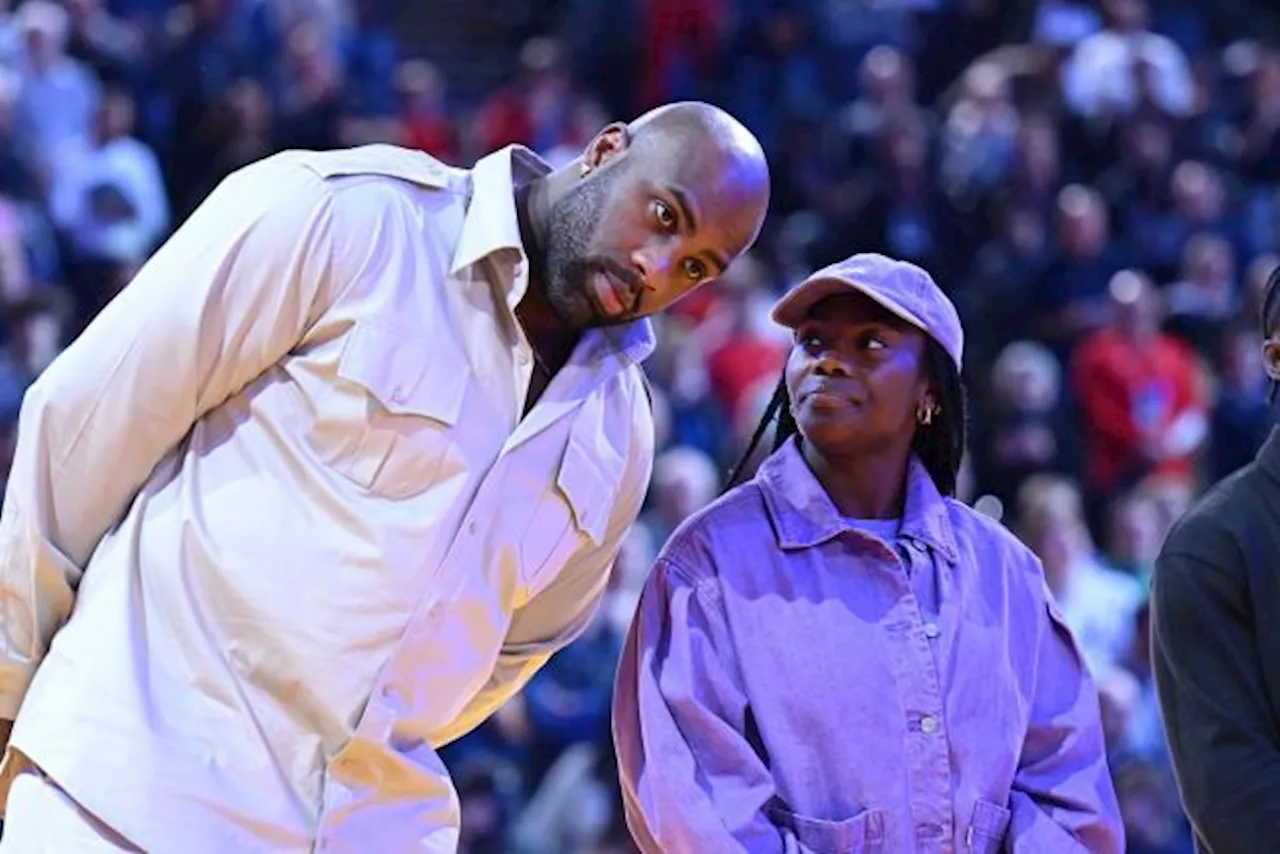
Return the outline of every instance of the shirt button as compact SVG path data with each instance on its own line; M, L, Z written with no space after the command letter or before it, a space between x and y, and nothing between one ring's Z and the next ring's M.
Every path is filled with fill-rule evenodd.
M930 639L934 639L938 637L940 633L940 630L937 624L933 622L928 622L923 627L926 637Z
M393 402L398 403L404 403L407 397L407 393L403 387L399 387L393 390L392 397Z
M923 716L920 721L920 728L923 733L927 735L935 734L938 730L939 726L937 720L931 716Z
M407 693L392 683L383 686L380 692L383 699L384 706L393 716L402 713L408 702Z

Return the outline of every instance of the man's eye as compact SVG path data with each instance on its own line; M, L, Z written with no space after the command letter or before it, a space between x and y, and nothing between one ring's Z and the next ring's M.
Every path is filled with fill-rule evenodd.
M654 205L654 211L655 217L660 225L667 230L674 230L676 223L676 217L674 212L670 206L659 200L655 200Z

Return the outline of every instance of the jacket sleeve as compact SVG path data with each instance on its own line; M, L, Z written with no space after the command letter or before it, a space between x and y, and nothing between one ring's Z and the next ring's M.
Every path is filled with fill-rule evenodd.
M1043 597L1030 725L1024 743L1010 798L1010 849L1015 854L1069 854L1121 854L1124 850L1124 832L1106 755L1097 693L1075 642L1046 588Z
M634 840L645 854L668 852L787 854L806 851L789 830L776 826L769 812L777 794L772 776L746 737L748 705L740 684L720 598L712 580L695 581L688 571L664 556L656 564L646 584L622 653L614 695L613 726L626 819Z
M1152 655L1157 690L1169 745L1184 806L1195 829L1214 854L1242 854L1280 849L1280 738L1266 688L1247 582L1240 566L1230 561L1217 565L1167 548L1158 559L1152 590Z

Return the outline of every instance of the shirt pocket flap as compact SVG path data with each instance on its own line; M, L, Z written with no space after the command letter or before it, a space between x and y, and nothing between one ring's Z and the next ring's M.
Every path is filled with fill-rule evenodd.
M986 800L980 799L976 801L970 826L970 839L971 843L975 841L974 837L983 842L989 842L996 846L1003 840L1011 818L1011 811ZM989 849L979 846L976 850L984 851ZM996 850L993 846L990 850Z
M883 816L879 810L866 810L844 820L830 820L807 817L775 804L769 808L770 817L776 824L790 831L806 850L821 854L867 854L880 851L883 841Z
M557 476L557 485L572 509L576 526L598 546L602 545L625 467L625 460L611 444L601 422L602 406L596 394L585 403L572 426L564 455Z
M440 351L447 347L440 341L428 348L422 335L411 335L401 330L364 322L357 325L348 337L339 360L337 371L340 378L364 387L388 413L426 416L449 426L454 426L459 416L470 377L464 357Z

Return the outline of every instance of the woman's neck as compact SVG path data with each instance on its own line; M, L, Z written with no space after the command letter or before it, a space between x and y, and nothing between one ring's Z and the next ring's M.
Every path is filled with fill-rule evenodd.
M895 449L887 449L885 453L875 454L862 453L857 456L828 460L809 443L801 442L801 451L806 461L840 513L847 518L860 519L893 519L902 516L905 489L908 452L898 454Z

